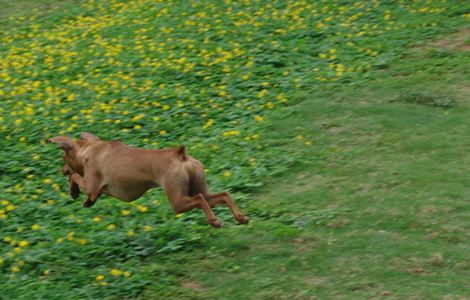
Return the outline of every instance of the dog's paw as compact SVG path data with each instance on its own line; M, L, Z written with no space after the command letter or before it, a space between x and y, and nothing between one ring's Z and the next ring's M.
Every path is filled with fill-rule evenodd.
M249 218L247 216L243 215L238 215L240 216L236 216L238 217L236 218L239 224L248 224L249 222Z
M88 208L93 206L95 203L95 201L92 201L88 199L84 202L83 201L83 206Z
M213 220L211 220L210 219L209 224L215 228L220 228L222 226L221 222L217 219Z
M76 189L75 191L75 189L71 189L70 192L71 197L74 199L75 199L79 198L80 194L80 190Z

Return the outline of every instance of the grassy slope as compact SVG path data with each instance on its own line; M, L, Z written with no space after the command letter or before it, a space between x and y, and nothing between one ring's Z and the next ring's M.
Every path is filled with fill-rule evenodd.
M378 78L363 88L351 88L326 96L310 96L293 109L291 119L278 121L273 131L273 138L288 136L294 131L314 141L312 153L305 157L305 162L280 178L273 179L271 183L250 201L247 210L255 216L250 227L231 227L211 232L200 251L154 259L148 262L149 268L154 268L155 280L141 299L168 295L174 298L263 299L358 299L387 297L394 299L466 299L470 294L466 279L470 277L469 244L469 214L468 167L470 160L468 155L470 118L468 59L467 44L441 43L411 49L394 68L375 74ZM422 105L387 101L410 91L426 91L440 97L451 97L457 102L450 110ZM173 283L163 282L158 278L169 278L173 275Z

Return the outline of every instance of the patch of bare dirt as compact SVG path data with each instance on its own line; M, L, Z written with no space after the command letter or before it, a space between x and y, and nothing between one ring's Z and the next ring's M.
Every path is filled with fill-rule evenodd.
M451 50L470 51L470 44L467 42L470 38L470 28L467 28L462 30L457 33L441 39L434 41L428 45L431 46L429 47Z
M326 280L324 278L316 276L314 276L307 278L305 281L305 283L312 287L315 287L320 286L326 283Z
M189 280L184 280L180 283L183 288L190 289L194 290L198 292L204 292L207 290L201 286L198 282Z
M469 42L470 36L470 28L465 28L456 33L444 38L438 39L419 47L415 48L417 50L423 50L433 48L449 50L454 51L470 51L470 46Z
M294 194L298 194L309 191L316 187L324 185L328 182L327 181L323 176L319 175L311 175L306 173L302 173L297 176L296 175L295 183L291 185L290 191Z

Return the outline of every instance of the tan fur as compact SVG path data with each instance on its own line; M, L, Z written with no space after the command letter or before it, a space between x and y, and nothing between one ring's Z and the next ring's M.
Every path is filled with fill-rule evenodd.
M210 208L219 204L224 203L229 207L236 220L242 224L247 224L250 220L241 213L228 192L216 193L209 193L205 178L203 165L197 160L188 155L182 145L175 149L166 149L152 150L130 147L118 141L103 141L91 133L81 132L81 140L75 141L65 136L59 136L49 139L49 142L58 144L64 152L64 165L61 171L65 175L69 175L69 185L70 193L73 198L79 198L80 188L86 193L87 199L83 204L86 208L94 205L100 195L105 194L129 202L138 199L150 188L161 186L166 193L171 206L176 213L181 213L196 208L203 209L210 224L215 227L222 226Z

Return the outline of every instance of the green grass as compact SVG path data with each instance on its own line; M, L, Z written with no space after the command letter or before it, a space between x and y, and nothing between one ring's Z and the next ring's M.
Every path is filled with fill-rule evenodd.
M393 299L457 299L470 295L465 279L469 277L467 164L469 74L466 29L461 29L469 9L457 1L383 3L365 2L347 6L329 2L176 2L153 2L86 1L83 6L60 3L62 10L21 13L23 2L2 11L8 18L0 35L0 98L2 102L0 124L0 206L0 287L4 298L202 299L358 299L387 297ZM163 147L186 143L191 154L204 161L212 188L233 190L240 205L253 221L247 226L236 226L225 208L215 208L226 227L212 230L199 210L175 218L161 192L152 191L133 206L103 197L93 209L84 209L66 194L65 180L59 176L60 151L43 143L45 139L58 134L76 135L83 130L144 147ZM440 35L458 31L455 44Z
M150 264L159 266L155 280L162 274L173 274L177 285L189 286L193 290L169 289L158 283L147 289L141 299L177 294L179 298L253 299L364 299L384 297L394 299L466 299L470 294L466 279L470 276L469 243L468 165L470 160L467 154L470 141L466 133L470 125L468 101L470 76L463 66L470 55L466 51L451 51L451 58L423 58L423 49L406 51L403 60L360 89L349 88L324 96L309 97L293 108L289 120L278 120L272 129L274 138L296 134L313 139L314 146L301 163L280 178L274 179L249 202L248 209L256 217L248 228L226 228L216 232L206 240L207 246L201 250L179 255L176 261L161 258ZM444 95L455 101L455 106L447 109L418 104L389 101L408 91ZM410 69L422 70L402 76L403 68ZM294 151L298 145L284 147L285 151ZM440 74L426 73L431 68Z

